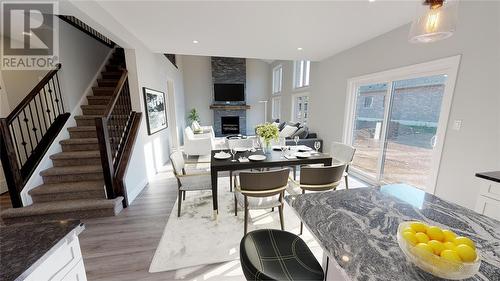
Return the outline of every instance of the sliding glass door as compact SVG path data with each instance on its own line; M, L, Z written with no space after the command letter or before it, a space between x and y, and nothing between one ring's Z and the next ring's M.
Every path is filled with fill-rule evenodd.
M404 183L423 189L433 191L442 147L444 134L448 117L456 69L452 81L448 78L450 71L421 71L417 74L399 75L376 75L367 79L352 80L350 85L351 97L345 135L345 141L357 148L351 169L354 173L373 184Z

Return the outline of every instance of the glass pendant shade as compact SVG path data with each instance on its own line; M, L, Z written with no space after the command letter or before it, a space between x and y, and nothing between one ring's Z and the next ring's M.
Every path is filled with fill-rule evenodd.
M412 43L427 43L445 39L451 37L455 31L458 18L458 4L459 3L448 1L443 4L443 6L431 9L429 6L423 6L424 12L420 10L418 13L418 17L412 23L409 36L409 41Z

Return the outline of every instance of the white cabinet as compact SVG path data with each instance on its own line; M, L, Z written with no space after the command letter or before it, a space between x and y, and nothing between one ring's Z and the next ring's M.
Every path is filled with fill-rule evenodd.
M480 194L477 200L475 209L477 212L498 220L500 220L500 183L493 181L484 179L480 179Z
M33 281L86 281L86 275L81 252L78 236L73 232L68 235L64 238L30 268L26 277L22 276L16 280Z

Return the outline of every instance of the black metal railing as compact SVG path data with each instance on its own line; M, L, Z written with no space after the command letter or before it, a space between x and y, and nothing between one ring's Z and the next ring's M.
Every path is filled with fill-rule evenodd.
M111 48L115 47L115 43L110 39L79 19L73 16L63 15L59 15L58 17L71 25L97 40Z
M0 142L0 153L4 171L13 207L22 207L20 192L51 144L65 124L70 115L65 111L58 73L62 64L58 64L55 69L50 71L33 89L7 117L0 119L0 129L1 133Z
M103 116L95 119L96 127L99 144L107 197L109 199L116 198L116 196L123 195L123 190L118 190L115 181L115 174L124 150L124 145L127 139L132 124L131 120L135 113L132 110L128 80L127 71L123 69L123 72Z

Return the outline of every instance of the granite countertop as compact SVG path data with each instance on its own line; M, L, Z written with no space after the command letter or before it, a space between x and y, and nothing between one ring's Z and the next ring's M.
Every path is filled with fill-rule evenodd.
M5 281L9 281L14 280L24 273L25 275L30 269L30 267L38 261L64 238L70 234L74 233L77 235L83 231L84 227L78 220L69 220L67 221L40 223L20 224L5 226L0 226L0 280Z
M476 177L477 177L493 181L498 182L500 183L500 171L493 171L491 172L486 172L476 173Z
M500 222L407 185L390 185L384 186L287 196L286 200L296 212L330 257L335 259L342 272L351 280L442 280L421 270L408 261L398 246L396 235L399 223L408 220L419 220L451 230L460 235L470 237L476 244L482 260L479 273L467 280L500 280Z

